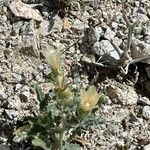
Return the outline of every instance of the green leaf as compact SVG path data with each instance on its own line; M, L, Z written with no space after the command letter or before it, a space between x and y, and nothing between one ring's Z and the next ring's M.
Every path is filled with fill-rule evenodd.
M53 123L53 118L51 117L51 113L47 114L44 115L43 113L43 115L38 117L38 123L40 126L45 127L45 128L49 126L53 127L54 125L53 126L54 121Z
M38 121L39 121L39 117L41 116L39 116L34 118L32 117L28 117L28 121L31 125L31 128L29 134L30 135L32 136L38 134L36 133L44 132L45 131L43 126L40 125Z
M97 117L93 114L94 115L91 114L84 119L78 124L73 126L75 134L76 133L77 134L81 134L83 130L88 130L88 127L92 125L96 125L95 126L99 124L104 122L104 120L102 118L98 117Z
M15 138L14 136L13 141L18 143L22 141L28 137L28 134L31 129L31 125L26 125L24 126L19 128L14 132Z
M45 95L42 91L41 87L37 85L36 84L35 90L36 88L37 97L40 103L41 102L45 100Z
M58 103L56 101L52 101L54 102L48 103L47 108L47 113L51 112L52 116L53 117L58 116L60 114L60 110L58 109L56 105Z
M106 101L106 96L103 94L101 94L101 95L98 102L98 106L101 106L102 103L103 105Z
M37 122L38 118L37 117L33 117L29 116L27 117L28 121L31 125Z
M46 147L46 143L41 139L38 137L36 135L32 141L32 143L35 147L36 146L43 148L45 150L49 150L51 149Z
M47 101L45 95L42 91L41 87L37 85L34 86L34 87L36 91L37 95L37 98L40 103L40 110L42 111L45 107L47 105Z
M62 146L62 149L65 150L81 150L81 148L78 144L74 144L70 143L72 144L66 143L64 143L66 144Z
M83 122L84 125L87 126L94 125L98 125L98 124L103 122L103 121L100 117L96 117L96 116L91 114L91 115L86 118Z

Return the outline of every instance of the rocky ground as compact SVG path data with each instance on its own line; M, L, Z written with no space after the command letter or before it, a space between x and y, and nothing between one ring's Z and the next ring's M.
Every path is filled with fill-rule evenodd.
M98 111L97 115L104 119L101 124L89 128L82 136L87 142L83 147L84 150L88 149L99 150L150 150L150 66L148 61L142 61L130 65L127 74L123 74L121 70L115 67L120 57L116 48L111 42L111 38L116 46L123 52L126 46L128 38L128 29L125 21L123 17L122 0L72 0L68 7L61 5L55 0L22 0L23 4L12 0L0 0L0 150L18 150L33 149L30 145L26 145L26 143L16 144L12 142L13 132L16 128L22 124L23 119L27 116L35 114L38 108L37 104L36 95L31 88L34 83L39 83L44 90L48 91L51 87L50 83L47 83L45 77L50 71L50 70L40 52L44 49L47 43L53 44L63 52L62 57L63 65L66 70L69 80L78 80L80 87L87 87L88 85L95 84L101 92L106 95L106 101ZM131 45L131 58L136 59L150 54L150 0L127 0L125 3L125 11L126 15L131 22L139 21L139 24L134 28L133 35L134 42ZM134 53L135 48L140 54ZM79 85L72 85L76 88Z

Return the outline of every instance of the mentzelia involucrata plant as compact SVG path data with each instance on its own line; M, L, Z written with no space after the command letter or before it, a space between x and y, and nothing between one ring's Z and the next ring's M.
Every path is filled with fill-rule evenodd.
M83 129L85 130L91 123L96 124L100 122L100 118L95 116L93 111L98 103L100 98L103 97L96 91L96 87L94 85L89 87L87 91L81 88L80 94L77 92L73 92L71 87L64 75L64 71L61 65L61 53L57 50L51 47L44 52L43 53L52 71L49 77L50 82L54 83L54 89L51 89L51 92L45 94L38 85L34 86L37 94L37 98L39 102L39 113L37 116L29 117L27 122L24 122L24 126L17 129L14 133L14 142L20 142L26 139L31 139L32 145L40 147L45 150L60 150L67 149L65 150L76 149L80 149L80 146L76 144L73 144L73 140L76 135L80 135Z

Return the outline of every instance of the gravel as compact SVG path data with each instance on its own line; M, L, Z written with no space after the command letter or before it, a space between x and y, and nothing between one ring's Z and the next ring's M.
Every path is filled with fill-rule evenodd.
M41 22L35 21L28 18L18 17L11 11L9 7L12 0L0 1L0 91L0 139L5 135L6 140L0 141L0 149L7 150L11 149L16 150L20 149L25 150L26 147L23 148L19 145L12 143L12 135L10 135L16 127L17 121L23 121L26 116L31 116L38 111L36 96L31 87L34 84L39 83L44 91L49 91L52 87L51 83L46 83L45 75L48 75L51 71L41 55L41 50L45 48L47 43L53 44L63 52L62 57L63 65L66 70L65 74L70 81L77 80L79 85L73 84L72 86L74 89L82 87L88 87L93 82L107 97L106 102L100 107L96 113L97 116L101 117L104 121L97 126L92 126L80 136L87 140L84 150L88 149L99 150L99 149L112 150L126 149L131 150L139 149L150 150L150 73L149 64L146 62L139 63L129 67L129 72L126 76L121 74L118 68L113 68L120 59L120 56L117 51L112 45L111 40L120 48L122 53L126 46L127 34L127 28L122 16L122 6L120 0L114 1L86 0L78 1L72 1L70 7L60 11L52 9L54 7L48 0L44 0L43 3L38 4L33 0L23 0L22 2L31 5L36 5L39 14L44 19ZM138 49L144 50L150 47L150 0L138 0L134 1L128 0L129 7L126 8L126 13L130 21L138 19L140 22L134 30L133 37ZM8 126L11 127L10 133L6 132ZM101 66L94 66L94 63L101 63ZM69 24L64 24L65 18ZM85 57L88 61L82 61ZM98 72L98 80L95 79ZM81 75L80 79L77 78L80 73Z

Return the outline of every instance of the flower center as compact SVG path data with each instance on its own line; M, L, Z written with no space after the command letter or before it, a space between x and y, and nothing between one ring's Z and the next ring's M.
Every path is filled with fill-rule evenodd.
M86 107L90 107L91 105L89 102L85 102L85 105Z

